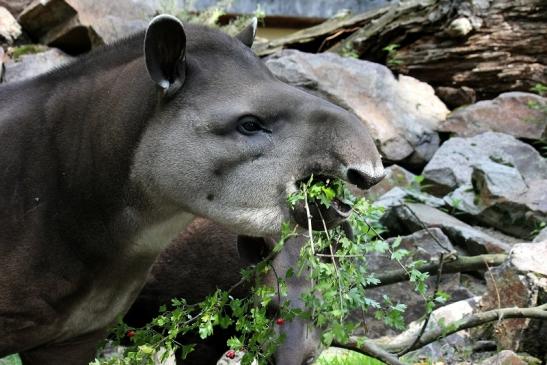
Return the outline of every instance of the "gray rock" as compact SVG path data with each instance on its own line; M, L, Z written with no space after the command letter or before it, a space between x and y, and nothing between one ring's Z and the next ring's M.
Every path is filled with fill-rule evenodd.
M530 307L547 303L547 265L547 241L542 242L518 244L514 246L507 261L500 266L492 269L485 276L487 283L488 289L481 301L481 307L485 310L508 307ZM525 352L543 359L547 354L547 350L544 339L547 338L547 322L528 318L505 320L494 324L494 337L499 347L519 352Z
M446 104L448 108L453 109L466 105L473 104L476 100L476 92L472 89L468 87L463 86L458 88L442 86L435 89L436 93L442 101Z
M470 185L473 166L481 163L490 161L516 168L526 183L533 180L542 179L547 179L547 161L532 147L507 134L492 132L488 132L469 138L453 137L443 144L424 168L423 174L427 182L432 185L431 191L439 195L444 195L463 185Z
M509 166L491 161L481 161L480 163L474 164L471 178L475 191L479 193L483 201L485 200L494 199L506 196L511 193L519 195L527 191L528 187L518 170L514 167Z
M22 32L21 27L17 21L9 11L4 7L0 6L0 43L12 44L15 40L21 36Z
M433 259L437 259L440 253L446 253L445 248L454 252L454 248L444 233L436 227L429 230L420 230L410 235L401 237L400 248L408 250L411 255L403 260L404 265L419 259L429 262ZM404 282L373 288L367 290L367 297L382 303L385 294L394 302L406 303L407 307L404 317L407 323L423 316L425 303L422 296L416 293L412 283L406 281ZM468 290L460 285L460 273L442 275L440 289L450 294L449 303L471 297L472 295ZM367 257L367 267L369 272L382 273L388 270L397 270L401 268L396 261L390 259L390 254L370 253ZM367 337L378 337L392 331L380 321L367 319ZM435 285L436 276L432 276L427 282L431 294Z
M522 239L512 236L503 233L495 229L488 227L473 225L472 226L473 228L477 230L495 238L502 242L505 242L511 244L511 245L522 242Z
M433 227L440 228L453 244L457 245L467 253L473 255L489 253L500 253L509 252L511 245L501 241L480 231L440 210L423 204L409 203L405 203L404 205L394 206L386 210L381 220L388 230L393 235L399 235L411 233L423 229L424 227Z
M13 82L31 78L51 70L64 64L72 60L73 58L56 49L49 49L42 52L24 55L17 61L9 60L5 65L5 69L4 82Z
M507 234L524 239L530 239L536 229L547 221L547 179L541 179L525 182L516 168L492 162L482 162L473 166L472 179L472 186L464 185L445 197L445 201L459 211L464 212L472 216L474 220L488 226L493 227Z
M122 1L100 0L68 0L77 11L81 22L93 28L96 33L101 37L104 42L108 44L141 30L145 29L151 17L157 13L157 9L154 6L153 2L141 0Z
M450 114L446 120L439 126L439 131L448 132L464 137L470 137L488 131L502 132L518 138L524 138L532 140L539 140L547 137L547 99L538 95L522 92L509 92L500 95L492 100L486 100L457 110Z
M436 97L432 88L428 85L413 78L401 75L397 79L386 66L365 61L347 58L330 53L312 54L291 50L285 50L266 59L266 64L277 77L286 82L304 88L322 96L355 113L369 128L383 156L390 161L404 161L414 163L422 163L428 161L439 146L439 137L435 130L448 113L446 106Z
M445 202L443 199L437 198L429 194L416 190L409 188L394 187L375 201L375 205L381 206L387 208L398 205L402 205L406 202L418 202L426 204L433 207L441 207L445 206Z
M32 2L32 0L0 0L0 6L4 7L15 17L17 17L26 6Z
M547 277L547 241L531 243L523 243L515 245L511 251L508 261L516 270L522 273L526 273L530 272Z
M385 169L385 175L384 179L377 184L367 190L365 194L368 199L375 200L382 195L386 193L390 190L395 187L409 188L413 185L417 185L416 181L414 180L416 175L397 165L391 165Z
M547 241L547 227L544 227L535 237L533 241L534 242L538 242Z
M493 356L486 359L481 362L480 365L525 365L529 364L522 359L517 354L510 350L503 350Z
M44 44L59 48L71 54L81 53L105 43L109 43L145 28L150 17L155 13L155 9L143 1L78 0L45 0L31 3L20 15L20 23L27 32Z
M482 165L474 168L472 178L474 189L479 197L478 206L481 210L477 218L483 223L509 234L525 239L531 238L533 230L547 220L547 179L529 181L527 185L515 176L512 180L510 174L500 173L500 169L494 170Z
M468 185L463 185L448 194L443 198L447 204L457 211L464 212L473 216L476 216L480 214L482 210L478 205L479 197L475 192L472 185L470 184Z

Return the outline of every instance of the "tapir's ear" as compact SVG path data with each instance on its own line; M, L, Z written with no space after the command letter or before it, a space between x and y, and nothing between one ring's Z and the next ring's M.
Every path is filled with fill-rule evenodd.
M258 21L256 17L254 17L249 25L246 26L240 33L235 36L238 39L244 44L250 48L252 46L256 34L257 26Z
M150 76L154 82L161 87L165 94L171 94L177 91L181 87L184 82L186 65L185 59L186 41L186 35L182 23L175 17L168 15L158 15L150 23L146 31L144 45L144 53L146 66Z
M237 247L240 258L249 265L253 265L258 263L268 256L271 250L268 246L263 238L238 235L237 238Z

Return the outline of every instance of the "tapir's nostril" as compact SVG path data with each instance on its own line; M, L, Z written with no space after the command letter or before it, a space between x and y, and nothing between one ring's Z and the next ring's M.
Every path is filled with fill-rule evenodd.
M367 189L371 187L381 181L385 175L383 169L380 171L366 172L353 168L349 168L347 171L347 177L349 182L355 185L361 189Z

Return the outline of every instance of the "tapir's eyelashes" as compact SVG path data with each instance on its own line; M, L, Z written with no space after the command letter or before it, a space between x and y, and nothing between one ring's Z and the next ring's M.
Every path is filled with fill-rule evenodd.
M257 117L250 115L240 118L237 129L241 134L248 135L253 135L262 132L271 133L271 131L264 127L260 120Z

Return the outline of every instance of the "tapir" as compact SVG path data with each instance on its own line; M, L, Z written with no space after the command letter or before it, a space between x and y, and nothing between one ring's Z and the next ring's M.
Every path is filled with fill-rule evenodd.
M156 316L161 305L169 305L172 298L184 298L189 304L198 303L217 289L228 290L241 281L241 270L260 261L269 255L276 241L271 238L258 238L238 235L226 228L204 218L196 218L159 256L153 265L145 286L124 318L125 323L131 326L140 327L149 322ZM263 284L277 290L277 276L285 281L287 289L286 295L275 296L267 310L272 320L279 318L280 302L288 302L291 307L304 309L304 304L300 296L311 287L310 281L306 270L299 271L298 262L300 251L306 240L303 235L288 240L271 262L271 268L258 284ZM312 321L296 318L279 325L274 325L276 332L284 334L285 339L275 353L272 362L282 365L304 365L311 364L321 352L320 339L320 330L312 325ZM213 336L202 341L197 337L183 337L176 340L181 343L196 343L196 348L183 361L177 356L177 364L194 365L214 365L227 349L227 340L236 333L232 328L225 330L216 327ZM231 295L237 298L249 297L251 283L234 287ZM288 268L293 268L296 274L285 279ZM204 250L203 246L212 248Z
M354 115L337 106L278 81L250 49L257 25L254 21L235 38L199 25L184 25L169 14L156 16L143 32L97 50L42 76L0 87L0 357L18 352L25 365L87 364L108 327L128 309L142 287L151 266L160 251L197 216L206 217L243 235L268 236L278 232L283 221L296 221L286 202L287 195L296 190L298 182L312 175L340 178L365 189L383 177L381 159L365 126Z

